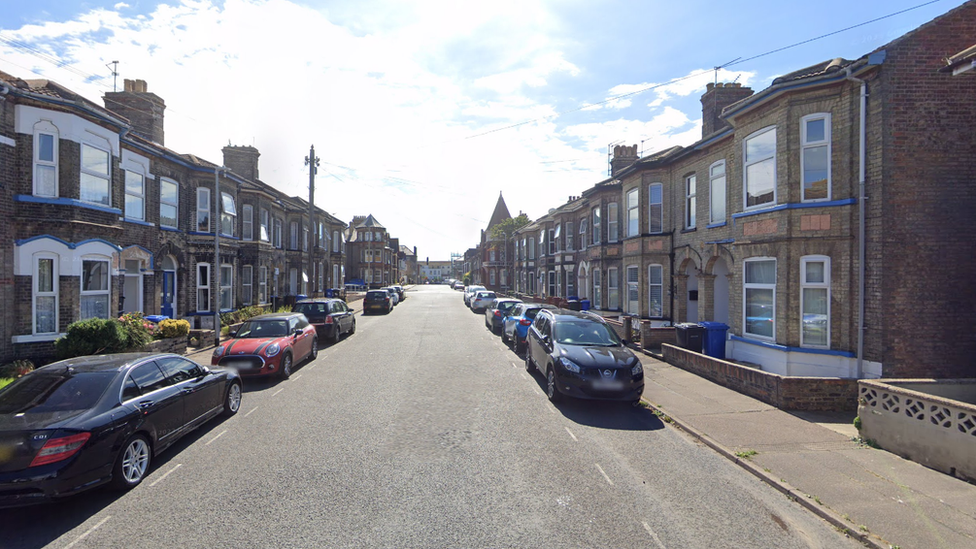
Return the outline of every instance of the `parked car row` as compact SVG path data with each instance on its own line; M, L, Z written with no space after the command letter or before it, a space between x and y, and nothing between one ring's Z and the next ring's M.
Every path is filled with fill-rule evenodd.
M319 298L296 302L292 312L264 314L250 318L230 334L230 339L215 347L209 368L179 355L164 353L135 353L77 357L38 368L0 389L0 508L34 504L79 493L108 483L118 489L131 489L141 483L155 457L186 434L218 415L233 416L241 408L244 377L269 376L288 379L294 364L317 358L319 339L337 342L343 335L356 333L355 314L341 298ZM391 289L378 291L389 299L399 292Z
M538 303L526 303L514 298L494 297L484 308L485 326L494 333L500 333L503 341L513 346L516 353L524 353L525 368L530 373L537 370L545 377L547 398L554 403L565 397L593 400L619 400L638 405L644 388L644 374L641 362L603 318L597 314L557 308L551 305ZM471 302L472 311L479 305L478 296L488 292L476 290Z
M364 297L363 306L363 315L373 312L379 312L386 314L392 311L395 306L405 298L405 293L402 286L396 285L373 290L369 290Z

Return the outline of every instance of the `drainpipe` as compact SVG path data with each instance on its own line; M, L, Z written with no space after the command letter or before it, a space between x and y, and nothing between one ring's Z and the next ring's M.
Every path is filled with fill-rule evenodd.
M866 249L865 236L865 202L867 198L865 193L866 165L865 155L866 147L866 110L868 94L867 82L852 76L850 67L846 68L847 80L860 84L859 157L858 212L858 310L856 378L862 378L863 372L863 352L865 325L864 313L865 309L865 253Z
M211 275L211 280L214 281L210 294L214 310L215 337L214 342L215 347L219 347L220 343L221 322L220 319L220 251L219 246L220 236L220 220L221 222L220 210L222 201L220 193L219 178L220 171L227 169L223 167L214 167L214 174L215 178L214 191L216 199L216 205L212 219L215 228L214 237L214 265L212 268L217 276Z

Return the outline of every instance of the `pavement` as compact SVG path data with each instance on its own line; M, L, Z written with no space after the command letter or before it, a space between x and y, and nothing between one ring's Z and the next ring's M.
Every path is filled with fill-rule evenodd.
M641 356L646 380L644 399L656 413L810 510L871 548L976 548L976 486L860 442L853 424L854 413L844 414L790 413L716 384L651 356Z

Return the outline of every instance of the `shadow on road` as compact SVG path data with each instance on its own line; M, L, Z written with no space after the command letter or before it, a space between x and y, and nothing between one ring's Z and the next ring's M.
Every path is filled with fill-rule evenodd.
M641 406L634 406L627 402L590 400L577 399L564 396L555 406L564 416L577 424L606 429L638 431L649 431L663 429L664 424L653 412ZM537 370L530 375L544 395L547 388L545 379Z
M103 486L61 500L19 508L3 509L0 513L0 546L4 549L35 549L46 547L66 533L78 527L117 501L125 497L127 493ZM213 431L221 426L227 418L218 417L184 436L152 461L144 482L133 491L150 490L149 484L168 470L167 465L178 458L181 453L202 438L208 437Z

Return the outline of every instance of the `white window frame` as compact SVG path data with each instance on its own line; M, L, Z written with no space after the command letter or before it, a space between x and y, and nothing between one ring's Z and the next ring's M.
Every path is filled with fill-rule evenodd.
M742 320L743 332L746 336L769 341L775 341L776 335L776 288L775 279L778 273L776 273L776 258L772 257L755 257L746 259L743 263L743 292L742 296L743 302L743 316ZM763 334L749 332L749 326L747 321L748 307L748 290L772 290L772 309L771 320L772 334L768 336ZM748 282L747 273L747 268L749 264L756 262L773 262L774 266L774 284Z
M648 289L648 317L655 318L663 318L664 310L663 265L657 264L650 264L647 271ZM653 304L655 295L659 297L659 303L656 311Z
M589 217L584 217L579 220L579 243L581 251L586 249L588 243L587 236L587 231L588 227Z
M33 144L33 167L32 174L33 182L32 191L34 196L59 197L59 144L60 138L58 128L48 121L42 120L34 125ZM48 160L40 158L40 141L42 135L52 137L52 158ZM49 170L53 177L53 191L49 193L41 192L38 185L43 182L39 174Z
M776 130L777 132L777 126L769 126L751 134L743 140L743 167L742 171L743 181L743 206L744 210L762 209L777 204L777 166L776 157L778 148ZM755 165L763 163L771 160L772 166L772 188L773 192L771 201L749 205L749 181L748 174L749 167ZM774 132L774 148L771 155L764 156L752 159L748 159L748 148L749 142L770 132Z
M697 174L690 174L684 178L685 202L685 208L684 225L686 229L691 229L696 227L697 223Z
M206 187L197 187L197 194L196 218L194 226L194 231L205 233L209 233L212 225L211 204L211 189ZM202 223L201 220L201 214L206 214L206 226L201 230Z
M179 225L179 206L180 188L178 182L169 178L160 178L159 199L160 203L159 222L160 226L177 229ZM171 225L164 222L163 209L164 206L172 207L175 211L173 218L175 222ZM175 200L166 200L163 196L163 188L167 185L172 185L175 189Z
M291 221L289 227L290 227L289 238L289 250L299 250L299 223L296 221Z
M221 212L219 229L222 235L233 237L235 234L235 223L237 215L236 200L234 196L226 192L221 192L220 208Z
M278 249L282 249L282 220L278 218L274 218L274 247Z
M555 255L556 251L555 229L548 229L548 235L547 233L548 243L548 255Z
M639 265L634 264L632 265L627 265L625 269L626 283L626 289L627 305L626 312L633 315L640 315L639 284ZM631 276L632 272L634 276Z
M727 183L726 164L725 159L712 163L709 169L709 223L712 224L724 222L727 218ZM722 211L717 211L720 204Z
M271 236L270 213L267 209L260 208L260 230L259 237L260 241L267 242L271 242Z
M831 315L831 264L830 257L821 255L802 256L800 263L800 276L801 280L800 301L800 346L804 347L826 349L830 349ZM807 342L804 337L805 296L806 290L824 290L826 294L826 340L825 344ZM824 263L824 282L811 282L807 280L807 268L808 263Z
M89 318L110 318L113 316L111 299L111 291L113 283L112 279L111 262L110 258L102 256L83 256L81 262L82 269L80 279L79 320L83 320ZM85 271L84 264L91 262L95 262L104 263L107 278L106 283L106 288L94 290L92 289L86 289L87 282L85 278ZM86 297L96 297L98 296L104 296L106 301L106 316L100 317L85 316L82 312L82 303Z
M242 204L242 239L248 241L254 241L253 228L253 206L250 204Z
M563 247L562 228L562 224L560 223L555 225L552 242L555 246L554 253L558 253L562 251Z
M268 268L265 266L260 266L258 271L259 275L258 282L258 299L261 304L268 302L267 285L267 278Z
M657 182L648 185L648 232L651 234L660 234L664 232L663 215L663 183Z
M318 287L318 292L324 292L325 276L324 262L319 262L318 267L317 279Z
M819 202L831 200L832 174L832 163L831 148L832 144L831 123L831 113L817 113L802 117L800 122L801 138L801 160L800 164L801 184L801 202ZM819 198L807 198L806 177L806 156L809 149L824 147L826 151L826 196ZM810 141L807 134L807 123L817 120L824 120L824 140Z
M111 185L112 171L112 153L110 150L93 145L89 143L81 143L80 159L79 159L81 178L81 186L79 190L79 199L84 202L106 206L111 206L112 202L112 189ZM107 173L101 173L86 168L84 164L84 153L86 147L107 154ZM91 177L100 180L104 184L107 202L89 200L84 197L84 180L85 176Z
M595 309L602 309L602 288L600 274L600 269L594 269L592 273L592 294L591 296L592 300L591 307Z
M565 224L566 233L565 238L565 251L574 251L574 223L571 221L567 221Z
M556 272L555 270L548 271L547 286L548 294L546 295L553 296L557 296L557 291Z
M247 306L252 305L253 293L253 265L244 265L242 268L242 278L241 282L242 290L242 305Z
M608 203L608 243L615 243L619 241L619 207L617 202Z
M211 288L211 279L212 277L211 264L204 262L196 263L196 308L198 312L208 312L212 311L211 306L212 301ZM206 276L201 276L201 267L206 268ZM205 292L206 296L205 300L200 300L201 292ZM201 301L206 301L202 305L207 308L201 308Z
M54 253L39 253L34 255L33 259L32 276L32 335L47 335L59 333L59 294L60 256ZM53 298L54 302L53 315L53 330L44 332L38 331L38 298ZM39 265L41 260L51 260L52 264L51 281L52 286L50 291L41 291L39 288Z
M341 239L339 233L336 229L333 233L332 252L335 253L340 253L340 245Z
M612 267L608 269L608 310L620 310L620 301L619 288L620 284L619 271L618 267Z
M535 260L536 256L536 251L535 240L534 236L529 236L526 240L526 252L528 260Z
M140 221L146 221L146 179L145 174L128 169L123 169L124 180L123 184L125 197L123 201L124 215L127 219L132 219ZM130 199L135 203L140 204L140 212L137 216L131 212L130 203ZM130 176L138 178L138 189L130 189L129 181Z
M234 309L233 290L233 282L234 276L233 265L229 264L221 264L220 271L219 288L220 292L219 297L219 306L221 311L231 310ZM227 274L226 284L223 275Z
M371 249L366 249L364 252L364 261L367 263L373 263L374 261L374 257L373 250Z
M635 187L626 193L625 197L627 214L627 238L640 235L639 220L639 188Z
M591 235L591 243L598 246L601 242L601 223L602 211L600 206L594 206L591 211L592 224Z

